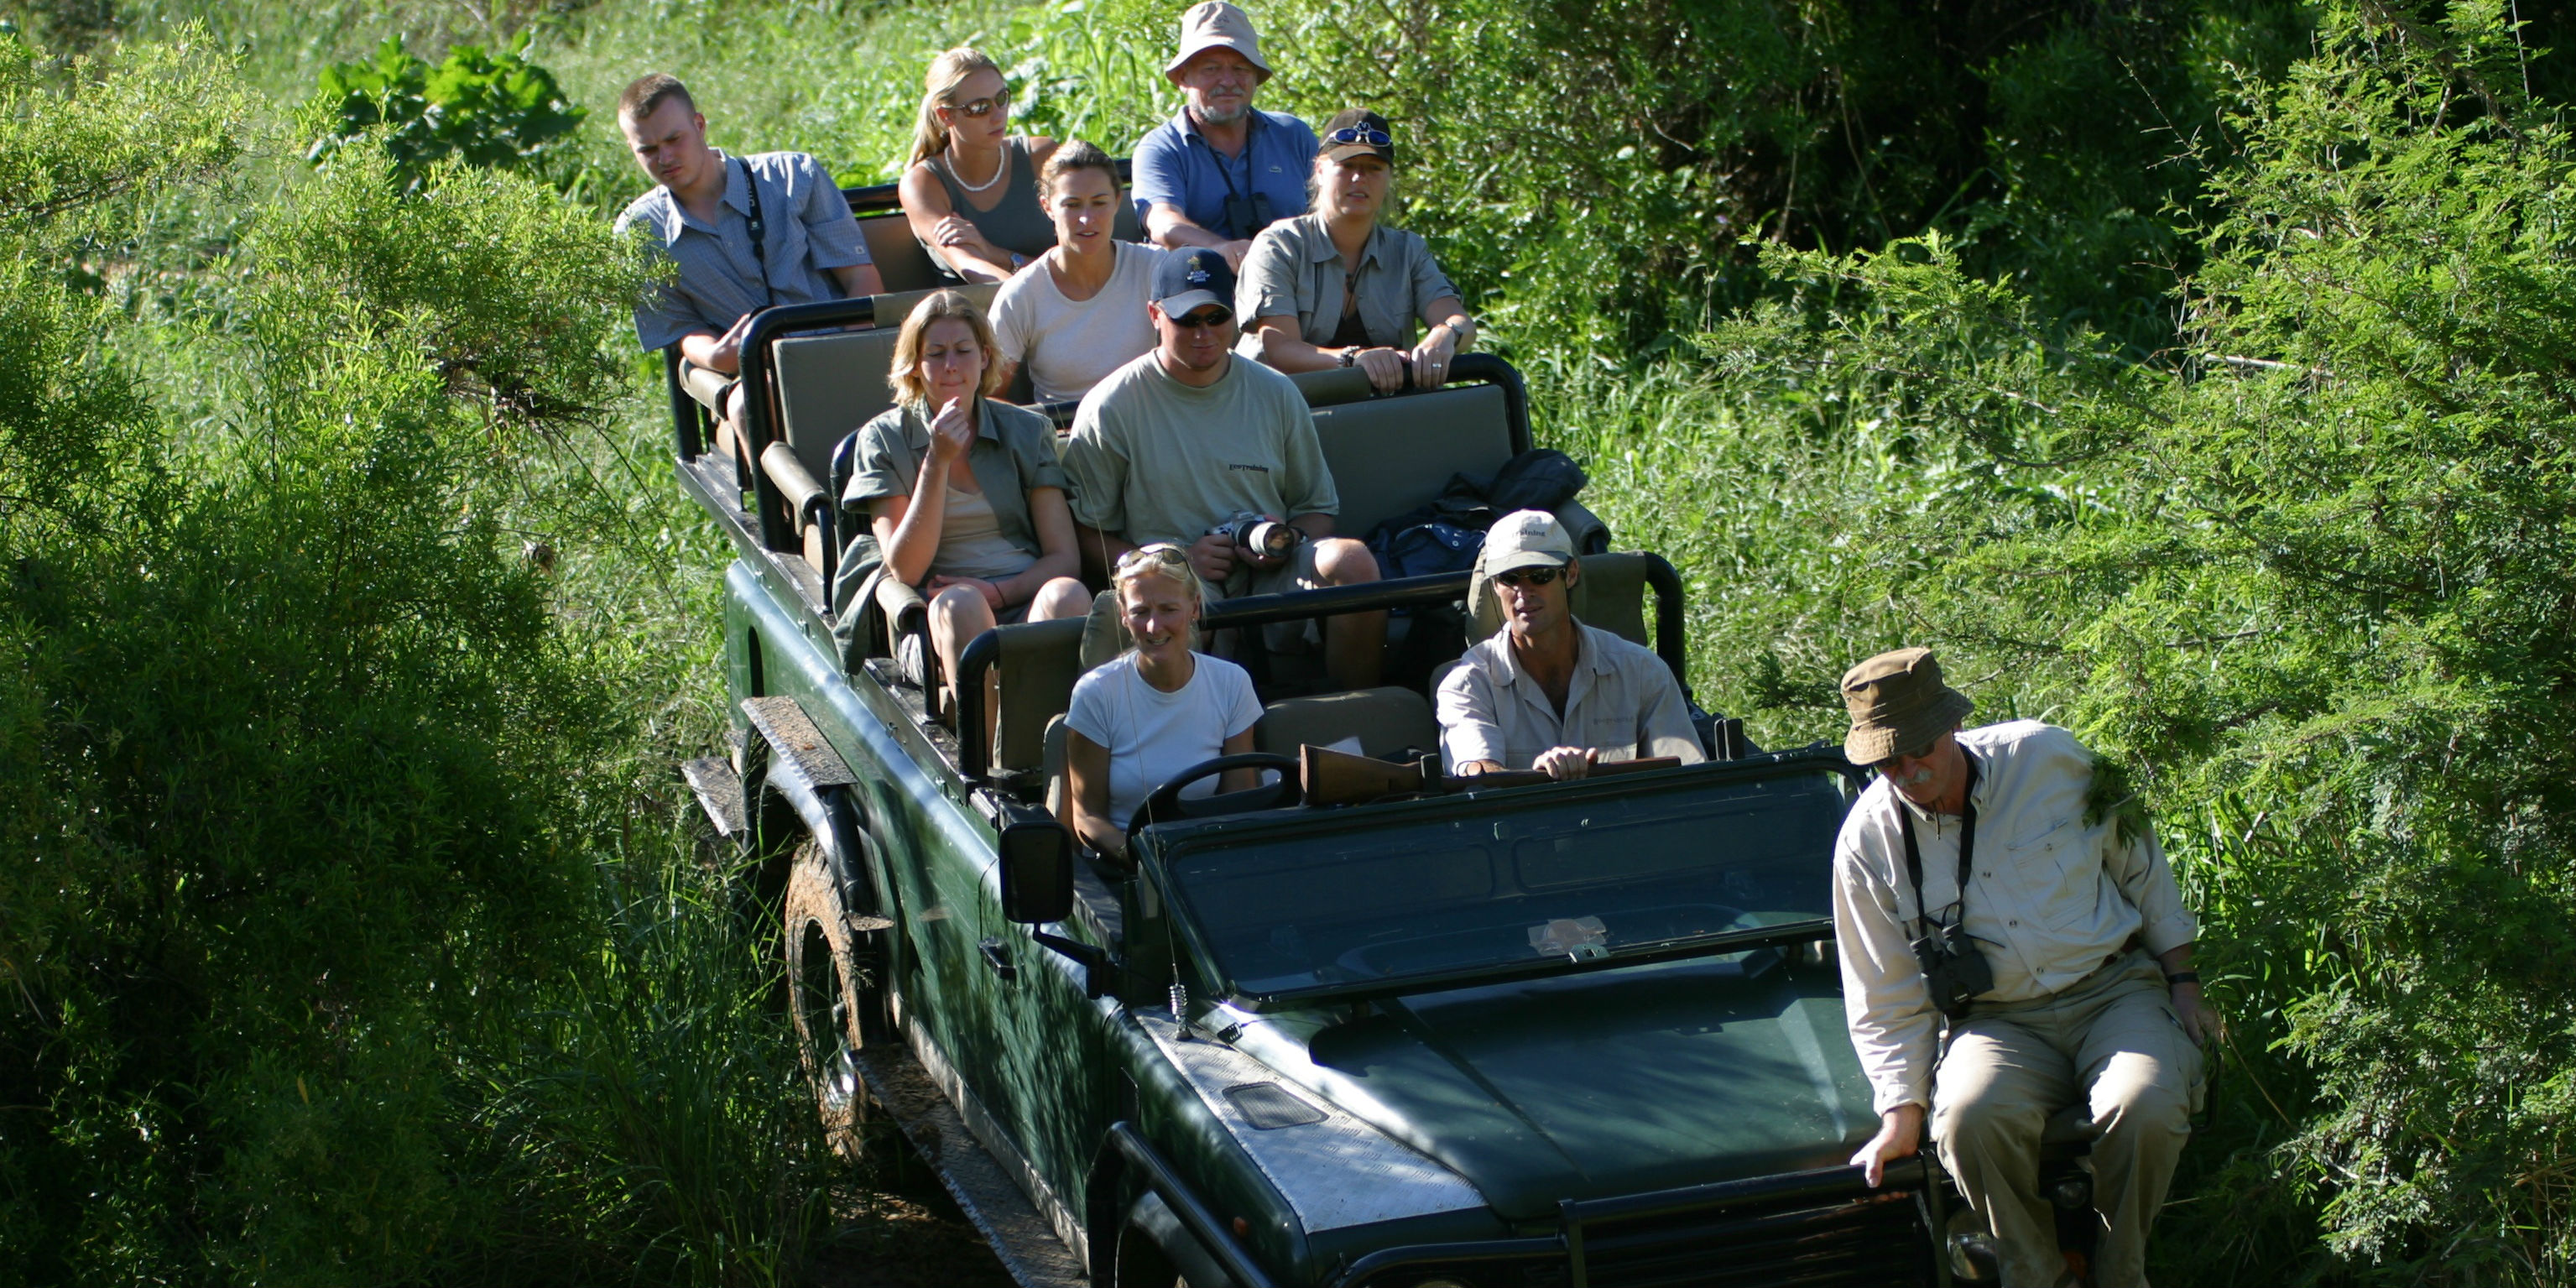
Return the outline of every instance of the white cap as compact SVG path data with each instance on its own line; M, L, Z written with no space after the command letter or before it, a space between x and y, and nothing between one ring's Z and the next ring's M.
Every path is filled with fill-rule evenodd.
M1201 51L1219 47L1232 49L1253 65L1265 80L1272 72L1258 52L1258 39L1251 21L1242 9L1224 0L1205 0L1189 8L1180 19L1178 52L1165 68L1166 77L1175 79L1182 66Z
M1491 578L1515 569L1540 566L1563 567L1576 558L1572 538L1554 516L1545 511L1531 509L1512 512L1497 520L1489 529L1479 559L1478 577Z

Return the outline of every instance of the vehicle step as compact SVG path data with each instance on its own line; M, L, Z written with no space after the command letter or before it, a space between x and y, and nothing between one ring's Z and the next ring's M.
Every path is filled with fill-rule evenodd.
M741 707L750 722L775 753L791 762L809 785L815 788L854 784L857 780L794 697L784 696L743 698Z
M682 774L720 836L731 840L743 832L745 824L740 780L734 768L722 757L701 757L684 761L681 767Z
M902 1043L874 1043L851 1055L870 1091L919 1154L931 1164L943 1184L1021 1288L1088 1288L1088 1273L1025 1194L975 1137L926 1069Z

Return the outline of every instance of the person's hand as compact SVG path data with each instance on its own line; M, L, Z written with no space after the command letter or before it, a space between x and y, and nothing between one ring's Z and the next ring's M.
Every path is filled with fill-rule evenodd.
M2189 982L2174 985L2171 990L2173 1008L2186 1034L2196 1045L2205 1046L2219 1039L2225 1031L2223 1018L2217 1010L2208 1004L2198 983Z
M755 314L746 314L717 339L705 365L712 369L728 374L738 374L740 369L740 350Z
M1915 1155L1920 1147L1924 1114L1922 1105L1905 1104L1882 1114L1882 1128L1851 1157L1850 1165L1863 1168L1867 1185L1875 1189L1881 1184L1887 1163Z
M1289 555L1273 555L1264 550L1238 546L1234 548L1234 557L1248 566L1261 570L1268 570L1283 566L1292 558L1295 548L1292 544ZM1279 515L1265 514L1261 518L1270 522L1284 522Z
M965 399L950 399L937 413L930 427L930 451L933 459L945 467L965 454L976 436L975 418Z
M1221 243L1215 248L1225 257L1230 270L1239 273L1243 262L1252 244L1250 239L1225 241Z
M1405 382L1405 356L1395 349L1388 347L1363 348L1355 357L1355 365L1368 375L1373 389L1380 393L1393 393L1402 389Z
M976 578L945 575L934 575L929 580L926 590L933 594L955 586L965 586L974 589L990 609L998 614L1005 606L1005 597L999 586L990 581Z
M1213 586L1222 586L1231 574L1241 553L1226 533L1208 533L1194 542L1188 552L1190 562L1202 580Z
M1542 753L1535 759L1533 767L1555 779L1570 780L1586 777L1596 758L1594 750L1567 746L1552 748Z
M982 251L991 249L979 228L962 216L953 213L943 217L934 225L933 236L938 246L959 247Z
M1446 381L1455 350L1456 335L1444 324L1430 329L1410 354L1416 386L1426 389L1438 388Z

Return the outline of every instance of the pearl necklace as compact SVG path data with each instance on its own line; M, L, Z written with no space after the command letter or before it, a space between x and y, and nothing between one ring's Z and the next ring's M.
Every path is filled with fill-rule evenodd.
M1001 181L1008 169L1009 151L1006 141L998 156L995 174L982 184L971 184L964 180L961 172L956 166L953 152L943 159L951 177L964 192L979 193L988 190Z

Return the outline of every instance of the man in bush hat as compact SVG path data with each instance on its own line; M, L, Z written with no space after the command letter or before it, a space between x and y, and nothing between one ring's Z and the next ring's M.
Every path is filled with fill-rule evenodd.
M1469 775L1500 770L1539 770L1559 779L1582 778L1596 762L1667 756L1695 764L1705 757L1677 679L1658 655L1611 632L1582 624L1571 612L1571 596L1582 575L1572 539L1554 515L1536 509L1511 512L1493 523L1479 557L1476 575L1503 609L1504 627L1471 647L1438 687L1436 706L1444 754L1456 774Z
M2142 1286L2145 1241L2177 1163L2201 1081L2201 1044L2219 1029L2190 964L2196 928L2158 843L2136 811L2094 800L2095 761L2068 731L2030 719L1962 731L1972 701L1946 684L1931 650L1912 647L1872 657L1849 670L1840 682L1851 720L1845 754L1878 775L1847 815L1836 844L1834 902L1849 1031L1871 1087L1882 1128L1852 1159L1876 1186L1887 1162L1917 1152L1928 1115L1943 1162L1992 1233L2006 1286L2039 1288L2071 1281L2049 1203L2036 1192L2042 1127L2054 1112L2083 1105L2092 1138L2093 1200L2104 1226L2090 1274L2098 1288Z
M1307 212L1306 177L1319 143L1312 129L1296 116L1262 111L1251 104L1257 89L1271 74L1248 15L1226 0L1206 0L1189 8L1181 18L1178 50L1165 69L1166 77L1185 93L1184 107L1173 119L1150 132L1133 148L1133 194L1140 222L1156 242L1175 251L1204 246L1219 250L1238 271L1252 238L1272 222Z

